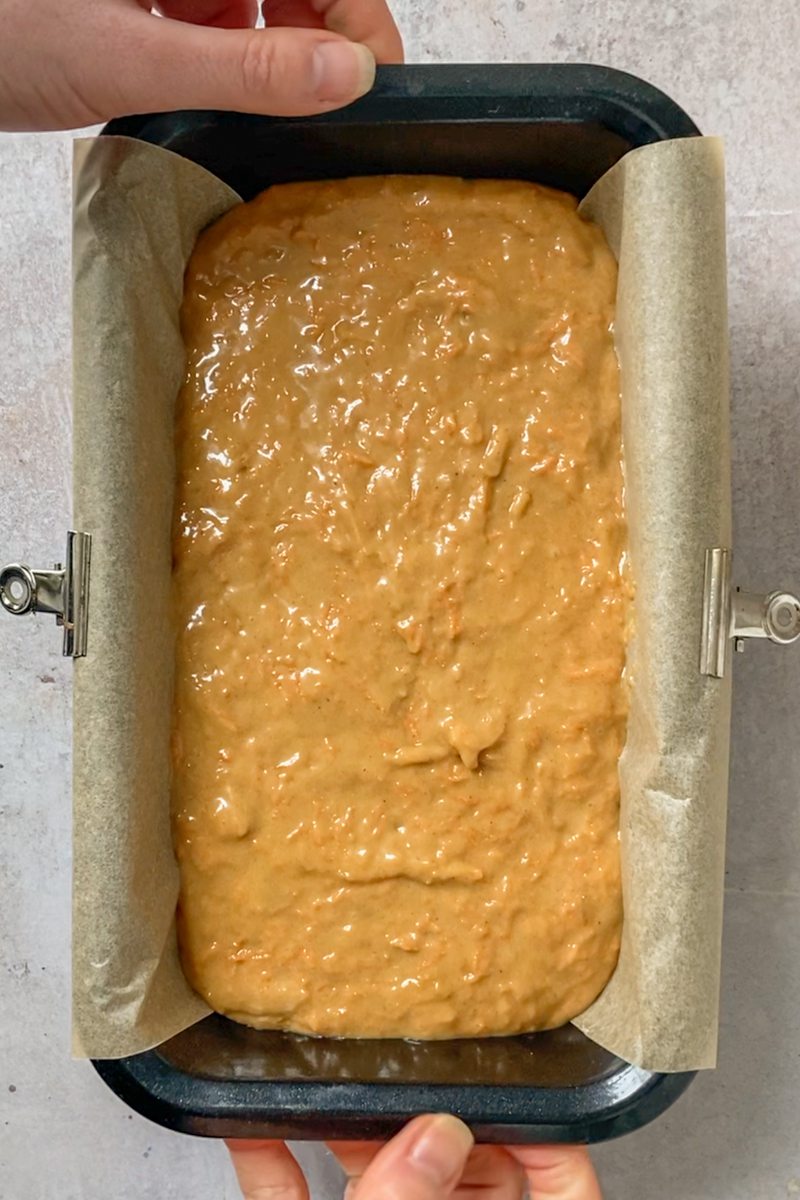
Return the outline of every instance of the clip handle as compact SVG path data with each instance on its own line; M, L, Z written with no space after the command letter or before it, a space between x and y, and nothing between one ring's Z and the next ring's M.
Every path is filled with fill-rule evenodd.
M732 635L735 639L746 638L766 638L778 644L790 644L800 637L800 598L789 592L778 591L765 595L746 593L737 588L733 596Z

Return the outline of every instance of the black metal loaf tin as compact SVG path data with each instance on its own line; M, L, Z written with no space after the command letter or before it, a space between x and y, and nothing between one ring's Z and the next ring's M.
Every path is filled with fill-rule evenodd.
M169 1128L204 1136L315 1138L384 1138L417 1113L446 1110L463 1117L481 1142L598 1142L631 1131L658 1116L690 1085L692 1074L658 1074L635 1068L595 1045L573 1027L521 1037L424 1043L314 1039L283 1033L257 1032L212 1015L154 1050L121 1060L94 1063L106 1083L135 1110ZM610 166L632 148L661 140L698 134L695 125L670 98L634 77L603 68L572 65L523 66L435 66L382 68L373 92L353 107L318 118L274 119L215 112L183 112L114 121L103 133L130 136L163 146L208 168L248 199L272 183L379 173L424 173L531 179L583 195Z

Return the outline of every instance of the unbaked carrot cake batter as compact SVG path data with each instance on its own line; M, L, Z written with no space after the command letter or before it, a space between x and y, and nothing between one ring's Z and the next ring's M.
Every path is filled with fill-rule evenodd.
M560 1025L595 999L616 965L621 925L617 766L626 724L625 648L630 599L626 574L618 371L611 334L617 267L600 231L578 216L573 198L526 183L388 177L276 187L228 214L201 237L189 264L182 318L189 365L178 407L175 596L178 630L174 754L174 835L181 873L179 931L186 976L211 1007L249 1024L333 1035L429 1038L501 1034Z

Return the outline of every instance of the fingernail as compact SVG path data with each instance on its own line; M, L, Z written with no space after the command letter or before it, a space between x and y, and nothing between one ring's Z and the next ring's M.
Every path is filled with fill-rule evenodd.
M313 51L313 76L314 92L318 99L324 102L340 102L356 99L371 89L375 79L375 59L368 48L360 44L342 40L322 42Z
M421 1131L413 1143L409 1153L409 1161L435 1184L442 1188L460 1174L474 1141L469 1129L455 1117L445 1114L434 1117Z

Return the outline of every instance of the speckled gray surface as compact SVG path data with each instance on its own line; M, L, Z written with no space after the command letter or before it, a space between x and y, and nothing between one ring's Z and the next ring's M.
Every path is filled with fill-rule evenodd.
M496 0L401 0L396 6L412 61L596 61L638 73L671 93L706 130L726 137L729 183L736 576L746 586L800 586L800 162L797 152L800 8L789 0L663 0ZM9 1200L236 1200L238 1193L220 1148L166 1133L131 1114L101 1084L87 1065L68 1060L67 971L69 923L69 667L59 659L59 636L50 622L1 619L0 624L0 868L3 912L0 943L0 1198ZM736 665L727 903L720 1067L697 1081L683 1100L650 1129L596 1151L607 1200L780 1200L800 1194L800 1146L796 1114L800 1090L800 709L800 652L756 645ZM45 562L60 552L69 514L69 137L0 137L0 562L26 556ZM320 1150L302 1151L316 1200L340 1196L340 1177Z

